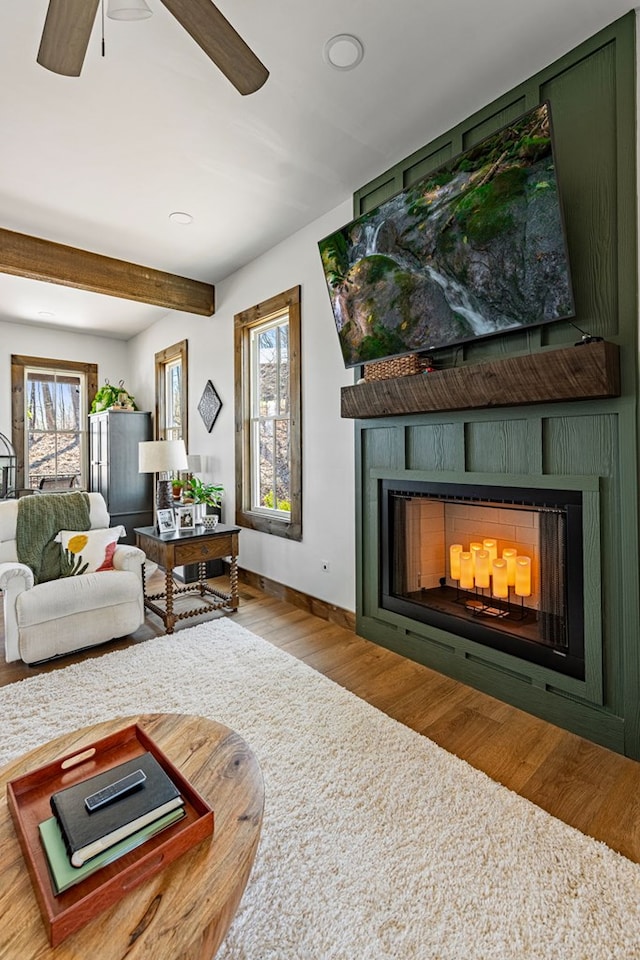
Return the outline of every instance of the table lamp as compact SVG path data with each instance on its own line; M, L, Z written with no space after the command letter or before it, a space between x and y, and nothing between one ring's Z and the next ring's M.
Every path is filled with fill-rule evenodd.
M188 468L187 457L184 440L174 440L144 441L139 443L139 473L158 473L156 496L156 510L172 508L173 504L171 481L171 474Z

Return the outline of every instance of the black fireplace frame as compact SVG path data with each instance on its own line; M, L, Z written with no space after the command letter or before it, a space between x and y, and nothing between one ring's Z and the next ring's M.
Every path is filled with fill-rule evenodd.
M584 569L583 560L583 496L580 490L543 489L485 484L466 484L397 479L383 479L379 481L379 604L381 608L462 637L579 680L585 680ZM445 502L527 506L561 509L566 517L567 580L566 584L567 632L567 649L563 651L520 637L501 628L497 630L485 622L442 612L393 593L391 582L394 550L394 526L392 522L392 495L435 499Z

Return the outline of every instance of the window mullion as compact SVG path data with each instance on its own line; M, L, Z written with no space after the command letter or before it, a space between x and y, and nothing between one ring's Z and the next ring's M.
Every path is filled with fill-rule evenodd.
M250 465L251 477L251 506L253 508L259 505L260 496L259 473L260 428L261 422L259 417L254 417L253 422L251 450L251 461Z
M271 490L273 497L272 510L276 510L278 501L277 496L277 475L276 471L277 463L277 421L275 416L270 416L272 444L271 453Z

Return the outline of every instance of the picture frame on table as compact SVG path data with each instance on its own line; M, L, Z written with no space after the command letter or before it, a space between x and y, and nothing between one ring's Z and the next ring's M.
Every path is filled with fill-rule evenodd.
M157 512L157 520L159 532L162 533L174 532L176 529L176 519L173 509L169 508L170 509L159 509Z
M191 531L195 529L195 509L194 505L183 505L174 507L176 527L179 532L187 531Z

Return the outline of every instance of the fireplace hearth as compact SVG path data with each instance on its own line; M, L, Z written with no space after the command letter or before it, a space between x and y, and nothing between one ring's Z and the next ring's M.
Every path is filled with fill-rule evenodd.
M382 480L380 501L381 549L380 578L380 607L578 679L585 679L582 492L573 491L391 480Z

